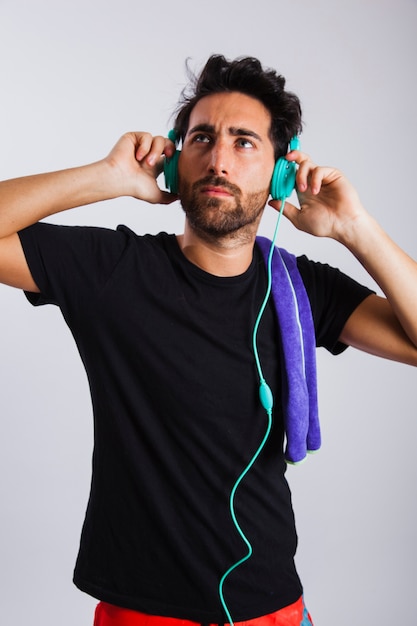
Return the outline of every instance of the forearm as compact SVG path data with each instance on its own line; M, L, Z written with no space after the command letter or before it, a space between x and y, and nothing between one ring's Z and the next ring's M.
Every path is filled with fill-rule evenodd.
M106 158L86 166L0 182L0 240L5 238L32 224L53 214L76 207L123 196L131 196L150 203L168 204L176 200L176 196L159 188L156 180L162 169L164 156L171 157L176 148L169 139L159 136L153 136L145 132L129 132L122 136Z
M391 239L371 216L365 214L359 219L354 221L339 239L356 257L380 287L391 305L393 311L405 332L414 345L417 346L417 282L417 263L410 257L396 244Z
M110 166L103 160L89 165L50 173L24 177L5 181L0 183L0 238L6 237L34 223L51 215L76 207L82 206L118 196L115 173Z
M300 230L319 237L329 237L343 244L351 251L381 288L387 298L370 297L358 306L347 321L341 335L341 341L377 355L416 365L417 357L417 263L395 244L372 217L365 210L354 187L339 170L329 167L316 166L304 153L293 151L287 156L288 160L297 162L299 166L297 174L297 192L300 204L299 209L287 201L284 208L284 215ZM277 201L270 201L271 206L279 210L280 206Z

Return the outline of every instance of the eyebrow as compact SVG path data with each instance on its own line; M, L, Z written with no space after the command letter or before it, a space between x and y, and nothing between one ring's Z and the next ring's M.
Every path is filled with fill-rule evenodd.
M262 143L262 137L254 131L248 129L237 127L229 127L228 131L230 135L235 136L246 136L253 137ZM187 134L193 134L199 132L205 132L211 134L215 134L215 127L210 124L202 123L195 126L189 130Z

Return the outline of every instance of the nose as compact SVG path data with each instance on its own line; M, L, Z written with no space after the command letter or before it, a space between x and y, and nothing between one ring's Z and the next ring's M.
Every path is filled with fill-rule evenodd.
M217 141L214 145L210 153L209 168L209 173L219 176L227 176L229 173L231 163L230 162L230 157L229 150L225 143L221 141Z

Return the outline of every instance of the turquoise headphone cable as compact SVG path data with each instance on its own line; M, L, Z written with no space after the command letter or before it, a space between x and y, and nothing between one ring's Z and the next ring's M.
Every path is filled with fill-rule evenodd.
M267 272L267 278L268 280L266 293L255 323L254 327L252 340L255 359L260 381L260 396L262 404L267 411L269 403L266 400L265 404L263 399L264 391L268 396L269 394L265 387L266 383L263 374L257 347L257 336L259 325L271 293L272 283L272 259L275 247L277 237L285 203L285 199L283 199L281 207L278 216L272 241L268 257Z
M220 581L219 586L219 595L223 609L231 626L234 626L234 622L227 606L224 596L223 590L225 581L229 574L250 558L253 552L252 546L241 528L237 519L234 506L235 494L240 484L252 467L263 449L272 429L272 419L273 397L271 390L264 378L259 356L257 345L257 335L259 326L271 292L272 282L272 260L282 215L285 204L285 198L284 198L279 212L268 258L267 275L268 280L266 293L255 323L252 337L253 349L257 369L260 381L259 395L263 407L264 407L268 417L267 429L261 443L249 463L237 479L230 494L229 503L230 513L234 524L237 530L248 549L247 554L241 559L235 563L225 572Z

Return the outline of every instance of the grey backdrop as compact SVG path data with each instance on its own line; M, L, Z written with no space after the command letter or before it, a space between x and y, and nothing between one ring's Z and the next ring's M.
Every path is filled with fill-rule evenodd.
M417 5L415 0L270 0L212 0L209 4L186 0L146 3L135 0L57 0L4 0L0 2L1 132L0 177L5 178L81 164L103 157L124 131L136 129L165 134L178 93L185 83L184 60L188 56L197 70L213 51L232 57L249 54L278 69L302 99L306 124L301 143L317 162L340 166L355 184L366 206L403 248L416 258L416 91ZM305 586L307 602L318 626L417 624L415 603L417 546L416 477L416 370L350 350L339 358L319 353L320 398L324 448L300 467L289 469L300 538L297 562ZM8 625L91 626L95 601L73 588L71 579L89 487L92 438L91 411L86 379L70 335L55 307L32 309L20 292L0 286L1 348L0 375L0 592L1 622ZM152 207L128 198L62 214L56 222L111 226L125 222L138 232L181 231L183 220L180 207ZM339 266L361 281L374 285L350 254L331 241L309 238L283 223L280 245ZM270 236L275 219L274 211L267 209L261 231Z

